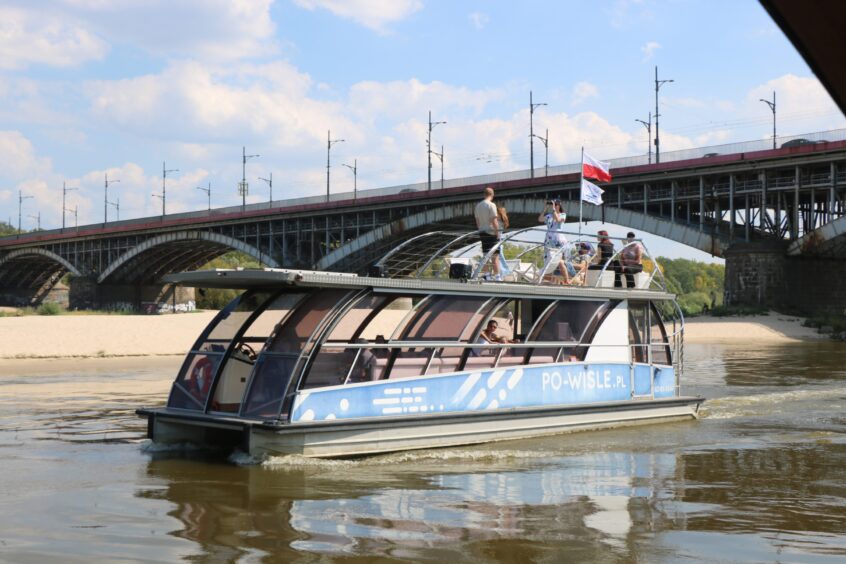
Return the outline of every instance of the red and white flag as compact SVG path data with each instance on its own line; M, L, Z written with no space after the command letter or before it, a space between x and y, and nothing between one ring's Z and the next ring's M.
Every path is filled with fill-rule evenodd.
M608 162L600 161L591 157L588 153L584 152L583 155L583 177L592 178L602 182L610 182L612 178L610 171L610 163Z

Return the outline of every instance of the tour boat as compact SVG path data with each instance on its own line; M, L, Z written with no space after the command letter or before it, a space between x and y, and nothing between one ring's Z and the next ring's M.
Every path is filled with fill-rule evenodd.
M167 276L168 282L200 288L232 288L245 290L211 321L188 353L164 407L139 409L138 414L148 418L148 435L154 442L237 448L255 456L294 454L315 457L347 457L413 449L434 448L523 438L572 431L696 418L702 398L680 393L683 367L683 317L655 262L646 257L651 273L640 273L635 288L614 287L614 260L587 271L581 286L563 285L554 270L561 248L540 261L542 245L529 229L506 234L497 246L481 258L475 233L430 232L407 240L372 265L367 275L284 269L194 271ZM494 260L501 262L500 281L486 272Z

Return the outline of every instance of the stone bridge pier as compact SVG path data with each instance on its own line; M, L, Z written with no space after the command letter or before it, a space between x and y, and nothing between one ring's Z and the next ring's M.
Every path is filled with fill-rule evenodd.
M71 277L67 293L67 303L62 304L71 309L95 309L147 313L167 313L194 310L196 301L194 288L187 288L170 284L120 284L98 283L96 277Z
M846 314L846 261L833 256L805 255L788 255L788 242L763 241L759 242L735 244L723 252L726 260L725 285L725 303L731 305L753 305L808 314L833 313Z

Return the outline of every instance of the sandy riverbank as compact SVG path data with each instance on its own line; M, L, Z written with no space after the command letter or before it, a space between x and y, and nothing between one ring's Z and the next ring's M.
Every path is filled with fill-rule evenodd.
M184 314L153 316L131 315L83 315L0 317L0 359L75 357L88 357L184 355L216 313L211 311Z
M767 315L728 317L714 317L704 316L687 319L685 325L685 343L712 344L738 344L759 343L763 345L774 345L794 342L827 340L828 337L819 333L813 328L802 326L803 318L771 312Z
M77 358L117 357L182 356L191 346L202 330L214 316L216 312L199 312L187 314L152 316L105 315L0 317L0 359ZM737 344L744 343L779 344L800 341L825 340L825 336L819 334L813 329L802 326L802 319L774 313L764 316L730 317L698 317L687 320L685 340L689 343Z

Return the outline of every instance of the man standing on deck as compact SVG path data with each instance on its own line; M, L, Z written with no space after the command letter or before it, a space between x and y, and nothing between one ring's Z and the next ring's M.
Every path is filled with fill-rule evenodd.
M483 255L487 255L490 250L495 246L498 241L499 235L499 224L496 207L493 201L494 195L494 191L490 186L485 188L484 193L484 199L477 204L474 211L475 218L479 234L481 245ZM492 257L489 262L492 267L494 278L498 280L500 277L500 269L499 262L497 257Z

